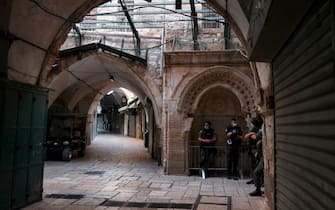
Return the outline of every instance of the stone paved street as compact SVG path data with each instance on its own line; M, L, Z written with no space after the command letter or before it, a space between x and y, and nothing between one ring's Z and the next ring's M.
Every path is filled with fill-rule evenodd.
M196 203L200 203L196 207L201 210L224 209L228 209L223 205L218 205L227 202L227 196L231 196L232 210L261 210L266 209L263 197L255 198L248 197L248 193L252 191L255 187L245 184L246 180L235 181L220 177L210 177L204 180L197 176L167 176L163 174L162 170L155 161L151 160L143 145L143 141L137 139L115 135L109 135L105 134L98 136L92 144L87 149L87 155L83 158L76 158L69 162L55 161L46 161L44 175L44 196L43 201L33 204L25 208L27 210L42 209L91 210L115 210L154 209L185 209L182 204L190 206ZM107 201L132 204L136 207L109 206ZM64 194L77 195L80 197L62 198L57 198L50 196L52 194ZM143 207L137 207L135 206L149 203L157 203L157 208L155 205ZM159 205L164 204L179 204L168 208Z

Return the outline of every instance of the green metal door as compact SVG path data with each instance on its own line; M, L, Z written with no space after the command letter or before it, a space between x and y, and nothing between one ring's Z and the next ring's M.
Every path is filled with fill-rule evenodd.
M0 92L1 96L0 107L0 112L1 116L0 121L0 174L1 182L0 209L15 209L23 207L32 202L40 200L42 196L43 166L43 144L45 135L47 106L47 90L42 88L27 85L5 80L0 80Z
M43 190L42 187L43 176L44 160L44 150L43 145L45 137L45 133L47 121L47 95L43 94L35 94L33 97L33 102L31 124L31 135L29 143L29 157L28 155L29 162L27 190L27 202L30 203L41 199Z
M28 170L29 165L28 154L29 150L28 149L29 138L31 134L30 130L31 112L29 112L32 108L32 101L31 103L32 93L13 92L13 97L18 98L18 102L16 108L16 112L9 111L9 113L12 113L12 117L16 119L16 135L15 133L16 138L11 140L14 142L14 152L13 175L12 202L12 207L15 208L19 207L24 206L26 198L26 194L28 174Z
M6 90L3 83L1 83L0 93L1 91L1 98L0 104L1 108L0 116L1 114L0 123L0 178L1 182L0 193L0 209L7 209L10 207L12 198L11 197L12 186L13 180L13 171L14 155L15 145L13 139L16 139L16 117L12 117L13 113L17 113L17 106L14 105L18 103L18 98L12 96L15 95L14 91Z

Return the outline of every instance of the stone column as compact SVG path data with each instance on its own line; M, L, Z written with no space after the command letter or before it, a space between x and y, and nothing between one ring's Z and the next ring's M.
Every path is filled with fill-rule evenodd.
M274 136L274 103L273 99L272 78L272 69L270 63L256 63L257 71L260 80L262 103L259 108L259 113L263 116L264 120L263 133L263 145L264 167L264 179L265 195L265 199L267 204L270 209L274 209L275 177L275 167L274 144L275 141Z
M265 195L265 199L268 205L271 209L274 209L274 205L275 179L274 172L275 174L274 147L274 118L273 111L269 109L260 113L264 116L263 138L263 144L264 166L264 177Z
M87 115L86 124L86 131L87 143L85 144L90 145L93 140L94 140L95 136L95 132L96 126L94 126L94 121L96 120L95 118L96 112L95 112L91 114L90 113Z
M182 129L184 123L183 121L183 117L180 113L175 111L176 109L176 101L170 100L168 104L169 104L168 108L169 110L167 113L167 127L168 135L165 140L167 149L166 153L167 169L167 174L185 174L185 144Z

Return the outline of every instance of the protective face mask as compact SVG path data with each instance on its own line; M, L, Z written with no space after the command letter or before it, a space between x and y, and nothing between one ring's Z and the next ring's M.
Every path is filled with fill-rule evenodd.
M205 129L209 129L209 126L205 125L207 126L204 126Z
M236 123L232 123L233 128L234 127L238 125Z

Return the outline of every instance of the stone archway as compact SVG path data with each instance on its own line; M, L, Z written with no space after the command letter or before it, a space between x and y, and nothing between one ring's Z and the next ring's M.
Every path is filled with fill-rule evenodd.
M212 121L213 125L217 129L219 145L224 146L225 135L224 130L231 118L237 118L240 124L244 129L246 126L245 120L248 114L256 111L258 99L256 93L256 89L250 78L230 67L221 66L207 69L193 78L184 89L181 95L178 105L178 110L184 118L185 120L182 136L185 143L185 153L189 154L193 152L188 147L192 140L196 139L198 131L202 128L202 123L206 120ZM220 105L212 107L214 110L208 112L204 111L205 107L209 107L204 100L210 100L214 103L219 103ZM191 167L189 162L188 155L185 155L186 168ZM227 97L230 103L215 97L221 97ZM215 112L216 112L216 117L209 116ZM228 110L224 111L225 106Z
M241 109L241 105L239 100L233 92L221 85L219 85L212 87L208 88L205 93L200 96L199 102L196 109L193 114L193 120L192 125L190 131L190 140L197 140L199 130L202 129L203 122L208 121L212 122L212 127L215 128L217 135L219 143L225 139L225 126L229 123L231 118L237 118L240 122L240 124L245 124L243 122L244 114Z
M215 159L211 160L210 168L215 168L215 172L222 171L226 166L226 138L225 129L232 118L236 118L243 129L245 126L245 116L241 109L241 105L239 100L235 94L224 86L219 84L206 88L205 92L199 96L199 101L196 108L192 114L192 124L188 133L188 139L185 139L188 143L187 151L188 155L187 164L189 173L194 174L198 173L198 169L200 165L199 160L199 143L197 140L199 132L203 127L204 122L210 121L217 134L216 151Z
M73 88L77 90L72 93L68 106L70 109L74 107L78 101L86 95L92 92L98 92L103 95L104 93L100 91L108 87L113 90L113 87L124 87L132 91L143 101L147 96L152 101L157 125L160 128L161 119L161 98L162 98L159 85L153 80L149 72L145 70L145 65L135 63L135 62L104 53L88 53L87 56L78 61L73 61L73 59L69 57L69 61L64 60L62 65L66 68L57 75L52 76L52 81L48 87L54 90L50 95L49 100L51 105L61 93L65 91L69 88ZM109 80L109 74L114 75L115 81L111 83ZM86 82L85 83L79 82L78 77Z
M188 154L188 141L190 138L190 133L194 119L194 115L203 95L209 90L219 87L230 91L239 103L241 108L241 115L245 116L249 113L256 111L259 100L256 86L249 65L241 55L235 52L215 52L207 53L206 58L204 53L191 54L187 52L166 53L165 84L165 89L163 98L164 110L163 116L164 128L163 138L165 171L168 174L188 174L188 168L187 162Z
M228 89L234 93L240 102L242 111L248 113L255 112L257 107L258 101L258 97L256 92L256 88L250 78L237 70L230 67L224 66L218 66L209 68L190 80L188 84L180 94L180 99L178 105L178 111L184 114L184 116L190 116L195 110L199 101L200 97L208 88L219 85L224 87Z

